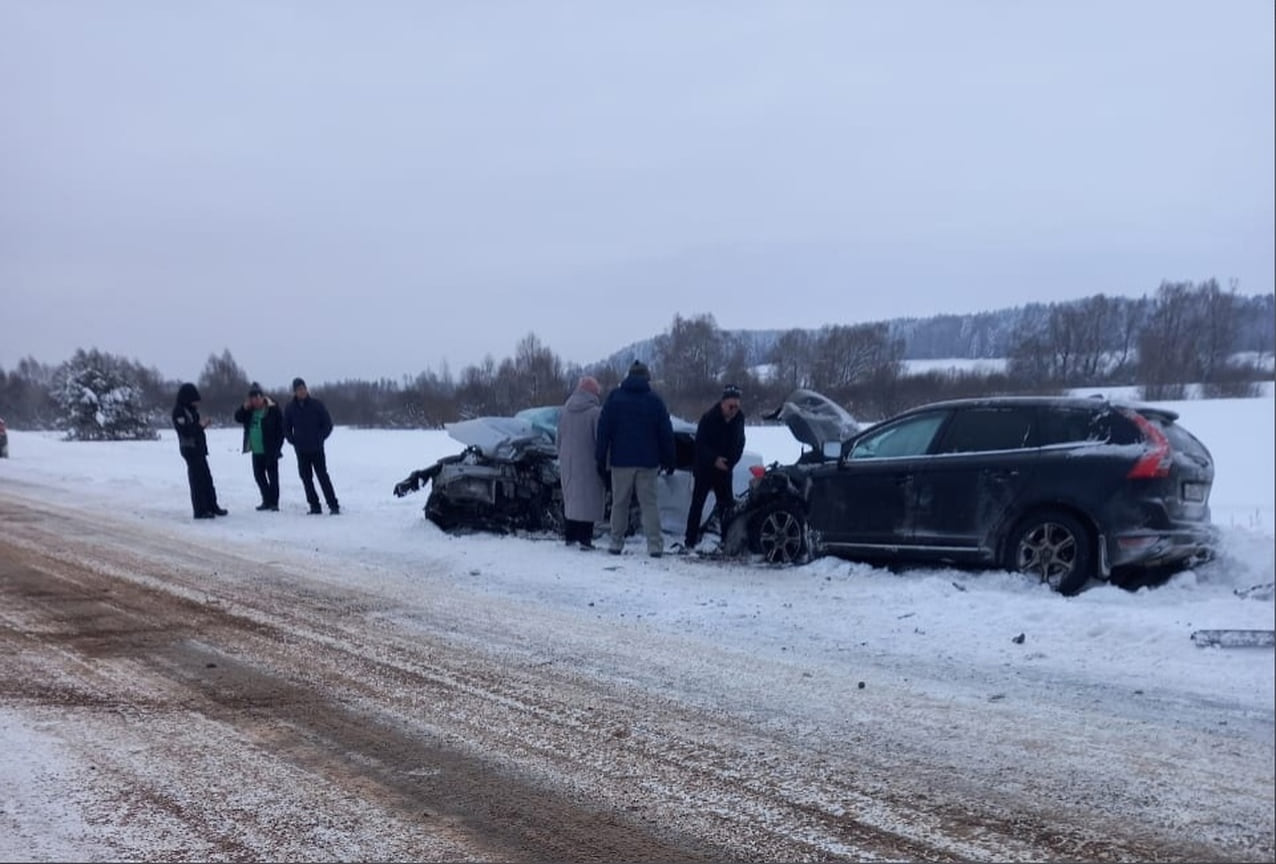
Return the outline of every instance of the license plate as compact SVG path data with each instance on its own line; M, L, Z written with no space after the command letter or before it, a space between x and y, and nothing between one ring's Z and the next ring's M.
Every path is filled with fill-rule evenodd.
M1210 488L1208 484L1187 482L1183 484L1182 491L1183 500L1191 502L1205 502Z

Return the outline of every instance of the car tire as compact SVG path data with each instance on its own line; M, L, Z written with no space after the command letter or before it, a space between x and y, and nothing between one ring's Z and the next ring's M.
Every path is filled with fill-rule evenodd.
M1060 594L1073 596L1095 575L1093 544L1090 531L1073 515L1059 510L1044 510L1031 514L1018 522L1010 534L1006 549L1005 565L1008 570L1034 576Z
M754 516L750 523L750 547L760 553L766 562L776 564L788 564L799 563L805 559L807 548L805 520L798 509L791 505L782 503L770 505Z

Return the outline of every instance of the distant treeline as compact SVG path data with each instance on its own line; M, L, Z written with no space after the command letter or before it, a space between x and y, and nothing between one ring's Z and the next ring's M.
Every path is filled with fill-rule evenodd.
M1242 296L1211 281L1164 283L1154 295L1135 299L1097 295L1069 303L1036 304L998 312L781 331L723 331L711 314L688 318L676 315L667 331L589 366L567 364L532 332L518 342L513 355L498 361L490 356L455 375L427 370L413 378L311 382L311 390L324 400L338 425L436 428L449 421L484 415L507 415L525 407L563 402L581 374L594 374L606 390L618 384L632 359L642 359L652 370L654 384L675 414L692 420L716 399L724 382L741 386L751 415L776 406L798 386L821 391L864 419L880 418L919 403L970 395L1050 393L1081 386L1142 386L1143 399L1181 399L1189 384L1199 384L1204 396L1254 396L1271 372L1252 358L1270 357L1276 337L1276 295ZM15 428L63 429L76 438L140 437L165 426L179 382L135 360L82 348L60 366L50 366L27 357L13 371L0 370L0 416ZM253 379L228 350L209 357L197 381L205 414L227 424ZM905 373L906 358L1006 358L1003 371ZM289 397L289 384L262 382L279 400Z

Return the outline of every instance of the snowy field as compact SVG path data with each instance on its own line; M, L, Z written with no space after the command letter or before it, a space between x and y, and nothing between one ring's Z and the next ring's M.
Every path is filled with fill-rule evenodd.
M1216 695L1221 687L1236 698L1271 709L1273 696L1272 655L1223 654L1195 649L1187 639L1194 628L1272 628L1272 603L1238 598L1232 591L1274 581L1276 525L1273 400L1267 399L1166 402L1211 450L1217 467L1210 508L1226 542L1220 560L1177 576L1163 587L1131 593L1104 584L1068 600L1010 574L931 570L899 573L829 558L797 569L715 570L714 590L706 594L703 565L670 558L650 563L641 583L617 581L604 555L591 559L528 539L486 535L448 536L423 518L424 493L394 498L393 483L460 448L445 432L337 428L328 444L328 464L343 510L341 517L309 518L289 447L281 466L281 513L256 513L257 493L238 427L210 429L210 464L221 502L232 516L206 523L191 520L184 468L171 432L157 442L69 443L54 434L10 431L12 459L0 462L0 481L24 481L59 503L98 508L226 544L291 544L352 558L411 560L425 549L455 559L458 579L497 593L549 604L574 606L586 595L604 599L608 607L640 617L650 625L779 650L792 644L819 650L850 640L932 659L937 652L988 662L1031 655L1034 668L1136 681L1164 678ZM748 427L747 446L768 461L793 461L802 449L785 427ZM1027 630L1032 648L1011 645L1008 637Z
M1155 588L1130 592L1102 584L1067 599L1009 573L932 569L897 572L831 559L789 569L644 556L635 537L623 558L564 549L559 543L520 537L444 534L423 518L424 493L395 499L393 483L459 448L444 432L336 429L328 445L328 462L343 514L308 516L289 447L281 466L281 513L260 513L248 457L240 453L240 428L213 427L209 432L212 474L228 517L200 523L191 518L184 468L172 432L156 442L67 443L54 434L9 430L12 459L0 460L0 491L64 507L104 513L171 538L175 544L213 544L224 549L283 548L296 555L348 561L348 588L408 598L420 590L402 576L429 555L432 591L444 584L547 615L615 623L620 632L669 639L673 654L700 643L752 655L760 663L793 663L837 681L891 671L934 703L1012 702L1046 726L1063 707L1115 693L1158 694L1194 717L1219 704L1271 733L1275 672L1271 649L1200 649L1188 637L1197 628L1273 628L1272 591L1244 591L1276 580L1273 399L1262 399L1171 402L1184 424L1210 448L1217 464L1211 511L1225 541L1219 559ZM42 738L20 722L3 722L0 770L11 797L38 768ZM792 461L801 450L783 427L748 427L746 445L769 461ZM771 697L816 724L827 709L771 681ZM975 743L952 743L959 757L979 759ZM752 691L762 683L732 680L711 686ZM1271 748L1254 768L1271 783ZM0 858L26 857L24 851L0 840ZM1270 821L1258 833L1270 837Z

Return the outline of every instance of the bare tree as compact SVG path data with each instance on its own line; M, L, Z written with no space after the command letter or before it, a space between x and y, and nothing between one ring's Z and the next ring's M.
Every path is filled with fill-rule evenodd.
M770 356L774 369L771 380L784 389L789 391L811 386L814 347L817 341L809 331L798 329L790 329L781 334L777 340Z
M1138 376L1142 384L1142 398L1149 400L1181 399L1186 391L1186 384L1194 375L1197 364L1196 340L1193 334L1193 286L1191 282L1165 283L1159 287L1155 306L1139 338Z
M888 326L884 323L873 324L846 326L839 325L826 327L821 330L815 347L811 378L813 388L832 393L842 393L860 381L887 373L899 374L902 368L903 341L890 339Z
M716 382L724 366L724 338L713 316L708 314L686 319L676 314L667 334L658 341L656 351L656 370L667 391L673 394L693 394L702 392Z
M542 343L534 333L529 332L516 346L514 365L517 380L523 391L521 397L522 403L513 410L531 406L556 403L564 399L565 381L562 361L554 352Z
M197 384L202 398L200 408L202 415L209 417L214 417L224 422L229 421L229 416L243 401L250 382L246 373L234 359L229 349L225 349L221 355L210 355L198 379Z

